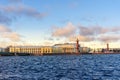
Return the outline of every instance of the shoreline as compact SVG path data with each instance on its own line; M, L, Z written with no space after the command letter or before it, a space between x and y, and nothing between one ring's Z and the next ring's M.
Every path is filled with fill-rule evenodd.
M26 53L14 53L4 52L0 52L0 56L45 56L58 55L88 55L101 54L120 54L120 52L110 53L46 53L40 54Z
M45 56L58 55L79 55L90 54L92 53L45 53L39 54L27 53L16 53L4 52L0 52L0 56Z

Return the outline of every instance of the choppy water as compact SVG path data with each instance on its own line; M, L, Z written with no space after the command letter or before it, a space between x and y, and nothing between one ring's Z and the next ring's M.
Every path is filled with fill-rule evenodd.
M0 80L37 80L120 80L120 54L110 54L106 55L63 55L45 56L16 56L4 57L0 57Z

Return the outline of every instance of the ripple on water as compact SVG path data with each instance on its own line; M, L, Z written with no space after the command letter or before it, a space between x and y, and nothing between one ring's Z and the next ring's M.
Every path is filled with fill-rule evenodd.
M119 77L120 71L120 58L119 60L120 55L118 54L114 54L116 55L69 55L49 56L29 56L5 57L1 57L0 60L0 79L13 80L34 80L71 80L120 80L120 75Z

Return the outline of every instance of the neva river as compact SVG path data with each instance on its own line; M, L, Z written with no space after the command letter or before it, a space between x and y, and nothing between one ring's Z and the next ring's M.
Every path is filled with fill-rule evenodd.
M0 80L120 80L120 54L106 54L108 55L103 54L99 55L63 55L45 56L14 56L4 57L0 57Z

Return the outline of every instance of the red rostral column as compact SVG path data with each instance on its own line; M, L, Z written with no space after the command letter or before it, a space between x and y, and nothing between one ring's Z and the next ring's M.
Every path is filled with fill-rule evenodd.
M78 55L79 51L79 46L80 48L79 44L79 40L77 38L76 45L76 52Z

